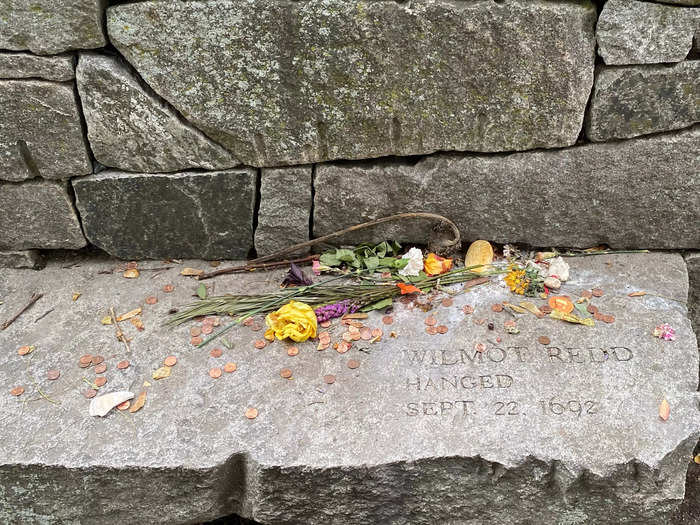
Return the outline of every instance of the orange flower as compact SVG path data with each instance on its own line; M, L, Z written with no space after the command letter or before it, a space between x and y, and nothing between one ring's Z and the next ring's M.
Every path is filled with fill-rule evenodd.
M401 291L401 295L404 295L414 293L422 293L420 289L415 286L411 284L397 283L398 288L399 287Z
M564 313L568 313L573 312L574 306L571 300L568 296L551 296L548 301L549 306L554 310L560 311Z
M426 258L424 264L424 270L426 274L431 276L438 275L444 273L448 271L452 268L453 259L444 258L439 256L434 253L430 253Z

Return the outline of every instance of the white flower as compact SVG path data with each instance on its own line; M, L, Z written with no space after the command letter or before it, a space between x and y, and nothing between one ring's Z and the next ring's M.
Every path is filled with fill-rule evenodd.
M553 276L558 278L562 282L566 282L569 278L569 265L564 261L562 257L557 257L551 260L548 271L548 276Z
M401 258L409 260L408 264L403 268L399 270L398 274L405 276L418 276L423 269L424 265L422 252L419 248L413 247Z

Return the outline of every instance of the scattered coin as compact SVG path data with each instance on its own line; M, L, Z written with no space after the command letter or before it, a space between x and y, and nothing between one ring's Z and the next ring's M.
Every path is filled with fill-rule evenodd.
M436 335L438 332L437 328L434 326L427 326L426 328L426 332L430 335Z
M153 296L150 296L145 299L146 304L150 305L154 305L157 304L158 300L157 297Z
M599 311L597 307L591 304L590 303L587 307L587 311L592 314L594 314L598 312Z
M87 354L82 356L81 356L79 360L80 364L91 364L93 355Z
M321 327L326 328L330 327L331 325L331 321L324 321L320 323L319 323Z
M190 342L192 345L197 346L203 342L203 340L200 336L196 336L191 338Z
M597 312L593 313L593 316L595 320L602 321L604 316L604 315L599 312L600 311L595 311Z
M193 338L194 337L201 335L202 331L202 329L201 328L197 326L194 326L190 328L190 334Z
M352 335L348 332L344 332L341 337L342 337L343 341L350 342L352 341Z
M16 397L19 396L23 394L25 390L23 387L19 386L17 386L10 390L11 395L16 396Z
M580 293L581 297L589 298L589 299L594 295L591 293L592 292L587 290Z
M393 323L394 321L393 316L389 315L384 315L386 316L382 317L382 323L386 325L389 325Z
M46 376L48 380L57 380L60 376L60 371L55 369L52 369L47 371L47 375Z
M603 296L604 292L603 290L599 288L594 288L596 289L592 289L591 292L594 297L599 297Z
M118 405L117 406L116 408L121 411L124 411L130 408L131 403L130 400L127 400L122 403Z
M213 326L208 324L203 326L202 325L201 332L202 334L207 335L211 334L213 331Z
M470 305L465 305L462 309L463 313L468 315L473 313L474 311L474 307Z
M280 376L283 378L288 379L292 377L292 370L288 368L283 368L280 372Z
M329 333L327 332L322 332L318 334L319 341L324 342L330 342L331 337Z
M330 343L327 343L319 342L318 346L317 344L317 349L318 351L322 351L326 349L330 346Z
M215 348L210 351L210 356L213 358L218 358L222 356L223 352L220 348Z
M259 323L255 322L250 326L251 330L256 332L261 330L262 329L262 325Z
M361 334L358 332L351 334L351 340L353 341L357 341L361 339Z
M449 307L453 306L454 302L455 301L451 298L444 298L441 303L443 307Z
M91 364L91 362L89 361L87 362L79 362L79 367L84 368L86 368L90 366Z
M177 362L177 357L172 355L167 357L164 360L164 365L170 367L174 366Z
M168 284L163 287L163 291L166 293L170 293L174 291L174 287L172 284Z
M294 356L298 355L299 351L298 347L294 346L287 348L287 352L288 356Z
M127 360L123 360L117 363L117 368L120 369L125 369L129 367L130 365L129 361Z
M323 377L325 383L330 385L334 383L336 379L336 376L331 374L328 374Z
M383 335L383 331L379 328L375 328L371 330L371 334L372 338L375 338L380 337Z
M428 326L434 326L437 324L437 320L436 318L432 316L428 316L425 320L424 323Z
M254 344L255 348L260 349L264 349L267 344L268 343L264 340L260 339L261 340L256 340Z
M355 369L359 367L360 366L360 362L356 360L352 359L350 359L347 363L348 368L353 369Z
M209 376L214 379L221 377L222 373L222 372L221 368L211 368L209 371Z
M107 378L103 376L99 376L101 377L97 377L94 381L94 383L97 387L101 387L104 386L107 382Z
M224 366L223 369L225 372L230 373L234 372L237 368L237 367L236 363L231 362L227 362Z
M483 353L486 349L486 345L480 342L475 345L476 352Z
M104 361L104 357L99 355L95 356L92 356L91 362L93 365L97 365L103 362Z
M193 322L194 321L198 323L204 322L203 321L205 317L203 316L197 316L193 318Z
M437 332L440 334L446 334L448 331L448 327L445 325L441 325L437 326Z
M614 323L615 321L615 317L612 315L606 315L602 316L602 321L608 324Z
M205 325L213 326L214 320L212 317L205 317L202 322Z
M474 324L479 325L483 325L486 321L486 319L484 318L476 318L473 320Z
M538 342L542 345L549 345L551 342L550 338L546 336L542 336L538 337Z
M242 324L245 326L250 326L254 323L254 319L251 317L249 317L245 319Z
M370 340L372 337L372 332L369 328L365 327L360 330L360 335L362 340Z
M552 312L552 308L548 305L544 305L544 306L539 307L540 311L544 313L545 314L549 314Z
M107 368L107 366L105 363L101 363L97 365L96 365L94 369L94 370L96 374L101 374L105 372Z
M336 350L337 352L342 354L348 352L351 347L351 343L345 341L341 341L343 342L340 342L337 349Z
M19 347L17 351L18 354L22 356L26 355L32 352L32 347L27 345L22 345L24 346Z
M491 309L495 312L499 312L503 311L504 308L502 304L498 303L496 303L492 305Z
M258 410L255 408L247 408L245 412L245 417L249 419L255 419L258 415Z
M92 389L88 389L83 392L84 397L88 398L89 399L95 397L97 394L97 390L90 388Z

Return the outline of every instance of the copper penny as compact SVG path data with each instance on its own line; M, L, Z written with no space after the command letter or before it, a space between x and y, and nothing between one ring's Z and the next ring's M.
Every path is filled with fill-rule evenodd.
M587 290L580 293L581 297L588 298L590 299L593 295L594 294L590 293L592 292Z
M90 366L91 364L90 362L84 363L80 362L79 365L80 368L86 368Z
M614 323L615 321L615 317L611 315L604 315L602 319L602 321L608 324Z
M57 380L60 376L60 371L55 369L50 369L52 370L48 370L46 376L48 380Z
M122 403L118 404L116 408L121 411L128 410L131 405L131 404L130 400L127 400Z
M176 356L170 355L172 356L167 356L164 360L164 365L170 367L174 366L177 362L177 360Z
M454 302L455 301L451 298L444 298L441 303L443 307L449 307L453 306Z
M551 342L550 338L546 336L542 336L538 337L538 342L542 345L549 345Z
M104 357L99 355L92 357L91 362L94 365L98 365L104 361Z
M250 326L254 323L254 319L251 317L249 317L245 319L242 324L245 326Z
M18 354L22 356L29 354L32 350L30 346L26 345L22 345L24 346L19 347L17 351Z
M104 386L107 382L107 378L103 376L99 376L101 377L97 377L94 381L94 383L97 387L101 387Z
M382 320L383 324L388 325L392 324L394 321L393 316L387 315L382 318Z
M371 330L371 334L372 338L375 338L380 337L383 335L383 331L379 328L375 328Z
M486 345L480 342L475 345L476 352L483 353L486 349Z
M145 299L146 304L150 305L154 305L157 304L158 300L157 297L153 296L150 296Z
M222 356L223 352L220 348L215 348L210 351L210 356L213 358L218 358Z
M170 293L174 291L174 286L171 284L167 284L163 287L163 291L166 293Z
M602 289L598 288L594 288L596 289L592 289L591 292L594 297L599 297L603 296L604 293Z
M237 367L236 363L231 362L227 362L224 366L223 369L225 372L230 373L236 371Z
M190 328L190 334L193 338L194 337L201 335L202 331L202 329L201 328L197 326L194 326Z
M351 347L351 343L349 343L345 341L344 341L340 343L339 344L336 350L337 352L342 354L348 352Z
M498 303L496 303L492 305L491 309L495 312L499 312L503 311L504 308L502 304Z
M472 322L477 325L483 325L486 321L486 319L484 318L477 318Z
M16 397L19 396L23 394L25 390L23 387L19 386L17 386L10 390L11 395L16 396Z
M202 322L204 325L208 325L213 326L214 319L211 317L205 317Z
M80 364L91 364L93 355L87 354L82 356L81 356L79 360Z
M96 374L100 374L104 373L107 369L107 365L105 363L101 363L97 365L96 365L94 369L94 371Z
M264 340L256 340L254 344L255 348L260 349L264 349L267 344L268 343Z
M329 385L334 383L336 379L336 376L332 374L326 374L328 375L324 375L323 379L326 384L330 384Z
M283 378L288 379L292 377L292 370L288 368L283 368L280 372L280 376Z
M221 377L222 373L222 372L221 368L211 368L209 371L209 376L214 379Z
M204 325L203 327L202 325L201 332L202 334L207 335L211 334L213 331L213 326L211 325Z
M318 336L319 340L324 341L322 340L330 341L331 336L330 335L328 332L322 332L318 334Z
M426 318L424 322L427 326L435 326L437 323L437 319L432 316L430 316Z
M321 327L326 328L330 327L331 325L331 321L327 320L328 321L324 321L320 323L319 323Z
M205 317L206 316L195 316L197 317L193 317L192 320L198 323L202 323Z
M129 361L127 360L123 360L117 363L117 368L120 369L125 369L129 367L130 365Z
M473 313L474 311L474 307L470 305L465 305L462 309L463 313L468 315Z
M594 313L593 316L595 320L602 321L604 316L604 315L597 311L597 312Z
M257 409L255 408L247 408L245 412L245 417L249 419L255 419L258 415L259 414Z
M438 332L437 328L434 326L430 326L426 327L426 332L430 335L436 335Z
M587 311L592 314L594 314L598 312L599 310L597 307L591 304L590 303L587 307Z
M357 333L352 333L351 336L352 341L357 341L361 339L361 335L358 331Z
M326 349L330 346L330 342L326 343L320 342L317 346L317 350L320 351L322 351Z
M88 398L89 399L95 397L97 394L97 390L90 388L92 389L88 389L83 392L84 397Z
M191 338L190 342L192 345L197 346L203 342L203 340L201 337L197 336Z
M348 368L353 369L355 369L359 367L360 366L360 362L356 360L352 359L350 359L347 363Z
M254 323L250 326L251 330L256 332L261 330L262 329L262 325L259 323Z
M448 327L445 325L441 325L437 326L437 332L440 334L446 334L448 331Z
M352 335L348 332L344 332L341 337L342 337L343 341L350 342L352 341Z
M372 333L370 329L366 327L365 327L360 330L360 335L362 340L370 340L372 337Z
M298 347L294 346L287 348L287 352L288 356L294 356L298 355L299 351Z

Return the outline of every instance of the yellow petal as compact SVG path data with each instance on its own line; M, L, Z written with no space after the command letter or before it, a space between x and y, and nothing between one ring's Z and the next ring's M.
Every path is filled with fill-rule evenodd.
M165 366L163 366L154 371L152 375L153 379L157 380L169 377L171 373L171 367Z
M465 267L481 265L471 270L477 273L482 273L488 270L488 266L493 262L494 254L493 249L489 242L484 240L475 240L469 247L465 257Z

